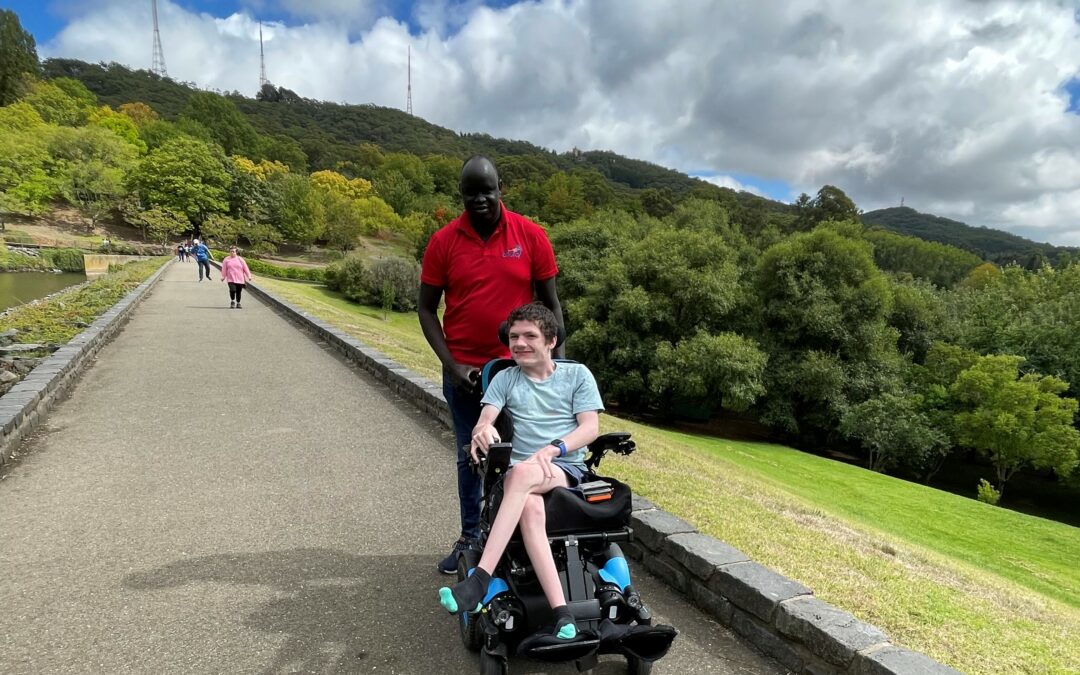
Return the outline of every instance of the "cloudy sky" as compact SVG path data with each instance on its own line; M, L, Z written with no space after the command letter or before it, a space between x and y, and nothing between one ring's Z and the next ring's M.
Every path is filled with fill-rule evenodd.
M865 210L900 204L974 224L1002 228L1041 241L1080 246L1080 30L1077 0L725 0L498 0L158 0L160 30L169 76L207 88L255 93L259 76L258 21L264 22L267 74L274 83L314 99L405 108L407 50L411 46L414 113L444 127L530 141L554 149L607 149L785 201L829 183L841 187ZM60 56L149 68L152 54L151 0L1 0L36 37L40 57Z

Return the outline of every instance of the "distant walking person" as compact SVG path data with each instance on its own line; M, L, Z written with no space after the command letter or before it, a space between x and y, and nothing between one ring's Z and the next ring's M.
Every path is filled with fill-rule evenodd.
M204 269L205 271L205 276L207 280L211 280L210 267L209 263L212 258L209 250L205 243L201 242L199 239L195 239L192 252L195 256L198 265L199 277L200 283L203 279Z
M252 277L245 260L237 254L236 246L230 248L228 256L223 259L221 267L221 277L223 281L228 283L230 298L230 308L241 309L241 296L246 284Z
M182 243L177 246L177 252L178 260L182 262L185 261L186 252L183 244Z

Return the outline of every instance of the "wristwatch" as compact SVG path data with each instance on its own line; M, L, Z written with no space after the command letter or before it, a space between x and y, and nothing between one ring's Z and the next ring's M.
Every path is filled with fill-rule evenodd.
M563 440L559 439L556 439L552 441L551 440L550 445L559 449L559 453L558 457L563 457L566 455L567 449L565 444Z

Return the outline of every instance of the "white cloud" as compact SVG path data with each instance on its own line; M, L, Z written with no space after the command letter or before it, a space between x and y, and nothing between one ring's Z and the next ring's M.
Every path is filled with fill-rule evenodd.
M721 187L728 188L734 190L747 192L761 196L765 196L763 192L754 186L745 184L730 176L726 175L696 175L695 177Z
M418 0L412 14L421 34L390 18L375 19L384 2L249 0L248 6L293 6L309 20L300 26L275 25L267 42L267 74L276 83L312 98L405 107L406 47L412 46L414 111L447 128L526 140L555 149L607 149L684 170L770 177L812 194L824 183L840 186L865 210L904 202L920 210L1062 242L1080 240L1073 216L1080 201L1080 117L1066 112L1068 97L1061 88L1080 65L1080 37L1072 3L1048 0L930 0L920 3L867 3L854 0L720 3L709 0L540 0L493 11L476 0ZM257 25L249 12L222 18L194 14L166 1L158 3L169 75L210 88L253 93L258 81ZM149 8L119 0L96 0L40 53L148 67L150 60Z

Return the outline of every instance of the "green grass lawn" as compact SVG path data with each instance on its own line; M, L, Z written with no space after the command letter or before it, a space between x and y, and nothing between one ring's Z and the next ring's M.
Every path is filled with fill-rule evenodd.
M294 305L328 321L410 369L435 381L441 381L441 370L440 365L421 333L417 313L384 312L378 308L360 305L347 300L340 294L318 284L290 281L256 276L255 283Z
M733 462L812 504L827 505L828 512L872 526L881 531L999 575L1080 609L1080 529L1002 508L841 463L775 445L746 443L672 434L706 454Z
M925 653L966 673L1080 673L1080 529L1011 511L777 445L731 441L657 429L605 415L603 430L623 429L633 433L640 450L629 458L614 457L604 461L603 472L631 482L636 492L695 525L701 531L735 545L757 561L812 588L818 596L885 630L893 642ZM440 366L421 335L416 314L391 314L384 322L381 310L356 305L316 285L259 279L258 284L336 325L418 373L437 381Z

